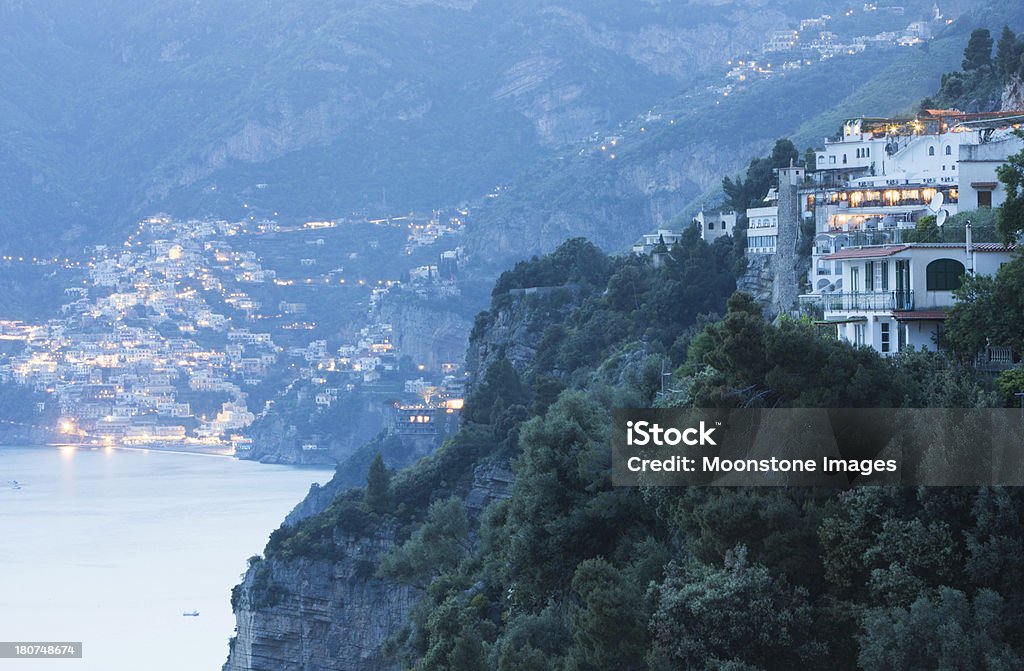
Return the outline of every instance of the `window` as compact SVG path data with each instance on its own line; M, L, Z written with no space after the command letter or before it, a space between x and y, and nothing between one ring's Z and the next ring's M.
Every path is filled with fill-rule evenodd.
M875 289L874 280L875 277L873 269L875 264L872 262L867 262L865 266L865 291L872 291Z
M709 221L707 224L707 229L710 230L714 230L714 223L713 221Z
M860 269L857 267L851 267L850 271L851 273L851 291L856 292L860 291L859 273Z
M869 146L866 150L866 157L870 157L870 148Z
M888 291L887 261L885 261L873 262L873 289L876 291Z
M962 282L962 277L965 273L965 268L962 263L952 259L939 259L928 264L926 271L926 287L928 291L950 291L959 288Z
M843 156L842 162L844 165L847 164L847 154L844 153Z
M934 146L930 146L928 150L928 155L931 156L935 156L935 148Z
M977 208L992 208L992 191L977 191Z
M945 150L945 155L950 156L952 152L951 151L951 147L950 145L946 145Z
M890 322L884 322L880 324L881 333L880 346L881 352L886 353L890 352Z
M836 162L836 156L834 155L830 155L829 158L829 163L831 164L835 164Z
M864 337L865 327L863 323L858 323L854 325L855 339L855 345L860 346L864 345Z

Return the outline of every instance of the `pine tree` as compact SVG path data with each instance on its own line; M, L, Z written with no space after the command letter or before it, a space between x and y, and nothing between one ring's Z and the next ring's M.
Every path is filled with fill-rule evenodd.
M365 496L365 502L370 511L381 513L386 512L388 508L389 490L391 475L379 453L377 453L369 468Z
M992 69L992 53L993 40L988 29L977 29L972 32L967 46L964 51L964 58L962 62L962 69L966 72L987 68Z

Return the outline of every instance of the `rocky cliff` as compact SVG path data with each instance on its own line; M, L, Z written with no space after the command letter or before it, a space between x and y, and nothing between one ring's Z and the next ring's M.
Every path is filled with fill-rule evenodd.
M466 368L471 377L470 386L480 382L490 365L500 358L506 358L520 374L533 361L545 327L555 321L579 303L579 289L573 286L517 288L505 295L504 300L497 300L490 311L479 316L466 355Z
M403 356L408 356L417 364L422 364L431 370L439 370L441 363L462 362L472 322L470 315L482 306L475 306L461 297L453 297L447 300L422 300L405 292L389 292L379 307L379 321L392 324L396 347Z
M397 545L394 526L385 525L365 534L334 532L330 559L282 558L252 559L241 583L232 590L232 604L236 619L236 632L230 643L229 656L223 671L388 671L401 668L387 644L407 626L411 610L422 595L422 591L407 584L374 576L379 559ZM464 497L466 509L476 517L489 503L509 498L515 477L507 461L492 460L474 467L471 485ZM315 488L287 519L286 525L294 525L311 516L323 513L337 496L337 488L330 483L323 488Z
M337 535L334 540L337 556L331 560L263 560L252 563L240 585L233 590L233 606L236 616L236 635L232 640L224 671L304 671L308 670L383 671L399 667L380 650L387 639L401 628L420 595L414 588L375 578L373 572L378 557L393 548L394 531L385 530L368 537Z
M386 425L387 409L384 400L376 395L356 391L344 395L326 411L319 411L311 398L293 399L295 406L292 412L271 412L257 421L249 431L254 443L250 450L239 453L238 458L256 460L266 463L291 464L333 464L344 460L379 433ZM314 427L310 426L309 417L315 412L330 412L330 421L325 420ZM303 449L314 444L317 449Z

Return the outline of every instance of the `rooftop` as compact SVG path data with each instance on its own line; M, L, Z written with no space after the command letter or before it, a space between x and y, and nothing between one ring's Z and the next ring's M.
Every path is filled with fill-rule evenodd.
M934 249L964 249L966 243L960 242L939 242L937 243L911 243L899 245L885 245L854 247L848 248L820 257L824 260L867 259L888 257L912 248ZM1001 243L991 242L973 242L970 249L974 252L985 253L1010 252L1014 250L1015 246L1006 246Z

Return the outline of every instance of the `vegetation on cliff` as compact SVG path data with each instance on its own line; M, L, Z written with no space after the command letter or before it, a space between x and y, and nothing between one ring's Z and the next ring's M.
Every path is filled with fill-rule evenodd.
M710 246L690 232L657 269L647 257L606 257L585 241L571 240L551 255L520 264L498 281L491 310L479 317L473 338L482 338L509 301L529 301L542 344L529 362L493 361L469 398L462 430L429 458L391 477L375 465L368 489L344 493L323 513L276 532L267 550L268 559L337 557L334 538L394 528L403 542L374 569L379 578L418 587L424 595L405 630L396 633L389 648L399 664L421 669L649 669L918 668L1011 668L1022 663L1024 621L1012 605L1024 597L1019 564L1024 496L1011 489L906 490L877 487L858 490L624 489L610 485L610 439L612 407L668 406L973 407L1002 403L991 382L940 353L906 352L893 361L824 336L809 323L790 320L768 325L750 297L732 292L728 238ZM487 463L511 463L516 476L510 496L476 512L466 505L476 469ZM515 290L572 284L578 297L559 308L551 296ZM957 624L947 633L938 622Z

